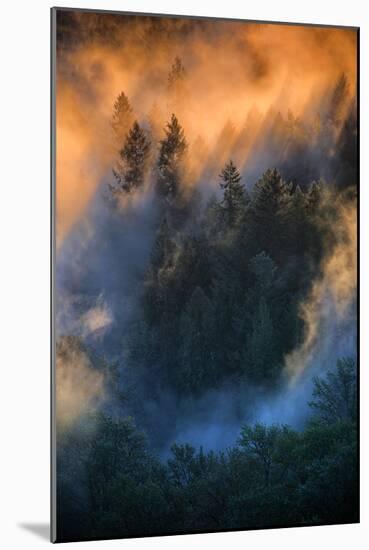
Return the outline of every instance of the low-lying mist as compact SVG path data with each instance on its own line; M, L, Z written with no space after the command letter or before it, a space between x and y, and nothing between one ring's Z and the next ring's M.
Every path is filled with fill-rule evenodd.
M218 22L142 17L117 25L108 16L60 12L57 95L57 260L56 264L57 406L60 431L66 431L86 414L102 410L115 417L133 416L138 427L146 432L151 446L166 458L174 441L217 450L234 445L243 423L288 424L299 430L308 420L313 378L329 370L341 356L356 356L356 223L354 147L356 111L355 35L349 30ZM136 119L149 137L151 154L143 185L128 194L111 194L116 166L128 131L128 123L119 143L112 127L114 103L122 91L129 100L129 127ZM294 227L295 250L283 249L286 239L276 243L275 254L258 243L248 227L268 233L268 222L260 229L257 195L267 169L279 169L286 191L278 227ZM182 196L188 210L158 197L155 187L166 125L174 112L187 140L181 170ZM219 173L232 158L249 201L240 222L229 229L211 229L211 214L224 207L225 195L219 184ZM171 334L171 312L163 327L155 317L155 299L166 317L174 293L176 277L189 257L197 265L203 240L210 265L209 283L182 280L183 295L193 283L176 315L180 321ZM199 347L216 374L205 373L197 386L192 387L185 366L179 380L173 373L178 365L157 355L154 339L164 343L170 340L184 365ZM239 290L239 308L224 323L236 327L228 334L222 333L216 303L228 304L232 284ZM163 220L168 222L170 235L166 258L157 268L155 256ZM301 228L297 217L295 225L285 204L297 209L300 199L313 222ZM213 331L218 336L216 361L200 341ZM270 342L279 341L273 356L259 359ZM269 270L265 277L249 267L254 259ZM234 277L222 286L223 261ZM78 31L83 18L83 33L67 33L71 20ZM197 321L202 330L200 339L190 331ZM144 363L134 359L149 346ZM314 205L314 189L320 188L319 205ZM172 222L181 207L181 223ZM187 334L192 346L188 351L183 335ZM253 369L259 360L263 376ZM154 306L146 301L154 291ZM101 34L103 24L111 31ZM241 348L235 348L234 333ZM270 235L271 242L280 235Z

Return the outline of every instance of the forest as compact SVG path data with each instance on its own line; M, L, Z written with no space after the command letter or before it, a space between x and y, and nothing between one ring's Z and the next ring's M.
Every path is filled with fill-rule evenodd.
M349 359L342 359L325 379L315 379L311 405L314 412L302 432L285 425L246 424L240 427L240 434L234 446L218 452L197 449L188 443L172 445L170 458L164 462L149 448L145 434L137 429L131 417L116 419L98 412L68 434L59 455L61 475L58 484L58 520L62 528L61 540L128 537L179 533L358 522L358 496L356 400L356 363Z
M272 103L263 113L252 105L240 123L227 118L212 141L186 125L194 98L190 99L191 65L178 55L170 61L162 82L165 107L159 108L160 96L145 115L137 106L139 101L122 89L109 107L108 167L88 203L86 212L72 227L57 251L56 283L57 287L57 539L63 541L355 522L359 521L356 311L357 110L356 89L347 73L341 71L303 115ZM60 20L60 71L74 85L86 90L63 61L78 48L72 39L80 22L63 11ZM99 44L108 33L115 50L120 45L114 19L94 20L91 14L87 43L92 33ZM148 41L157 39L162 29L157 20L144 30ZM193 32L173 22L175 36Z

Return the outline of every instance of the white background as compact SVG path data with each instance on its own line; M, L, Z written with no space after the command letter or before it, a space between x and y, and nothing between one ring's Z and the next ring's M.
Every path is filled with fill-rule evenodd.
M27 548L31 550L47 543L49 512L49 192L49 8L54 4L47 0L9 0L1 6L0 55L0 159L0 257L1 261L0 312L0 405L1 409L0 454L0 545L7 550ZM123 544L126 549L186 548L190 544L194 550L207 545L217 548L240 548L251 547L280 549L335 548L368 547L369 533L368 370L368 323L366 314L369 308L368 285L368 237L369 213L368 168L369 30L368 3L363 0L338 1L316 0L259 0L252 2L229 0L216 5L210 0L138 0L124 1L82 0L75 2L66 0L68 6L167 13L220 16L237 18L350 25L361 26L361 271L362 290L361 303L361 409L362 413L361 440L362 521L360 525L295 529L84 543L80 543L86 548L116 547Z

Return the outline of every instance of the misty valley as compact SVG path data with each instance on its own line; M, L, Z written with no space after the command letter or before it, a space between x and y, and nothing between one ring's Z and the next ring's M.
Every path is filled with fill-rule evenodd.
M208 21L125 16L61 11L58 15L58 94L61 127L70 144L60 139L57 202L56 315L57 532L61 541L358 522L357 338L357 117L355 55L323 57L324 71L318 71L306 52L320 52L334 29L283 29L283 25L261 25L260 34L246 24ZM289 81L269 42L279 45L284 32L301 56L305 76L295 75L293 54L286 62L293 75ZM206 59L215 57L220 37L227 44L214 67ZM333 38L329 55L336 51L337 38ZM355 49L349 36L345 51Z

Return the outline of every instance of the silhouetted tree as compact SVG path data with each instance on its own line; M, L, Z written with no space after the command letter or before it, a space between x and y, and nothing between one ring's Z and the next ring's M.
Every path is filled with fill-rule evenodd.
M133 121L133 111L131 107L130 103L127 97L123 91L118 95L118 96L114 104L112 120L111 123L113 130L116 142L119 149L122 147L127 133Z
M316 377L314 380L313 399L309 404L318 415L325 421L329 423L340 421L355 421L357 413L357 368L355 360L351 358L342 358L337 361L336 371L329 371L325 377Z
M128 193L135 189L139 188L143 185L148 166L148 161L150 150L150 143L145 132L139 125L137 121L135 121L126 138L125 143L119 154L120 158L113 172L117 183L116 187L118 191L122 190Z
M241 183L241 176L235 165L233 163L231 159L221 172L220 177L221 179L220 186L223 191L223 198L220 204L222 215L227 228L232 228L240 219L244 211L246 203L246 194L244 186Z
M171 119L165 129L165 137L160 143L160 149L158 163L158 168L157 189L159 196L163 197L168 203L172 203L181 191L181 186L183 175L183 163L184 157L187 147L183 129L179 123L176 116L172 114Z
M269 168L257 182L254 187L252 201L250 211L250 220L253 232L252 239L259 250L263 250L269 253L273 259L279 258L285 251L284 247L285 241L288 236L285 223L286 215L292 191L292 185L285 182L277 169L270 170Z
M169 105L170 109L180 113L184 106L184 102L186 94L185 85L186 76L186 72L181 59L176 55L174 62L171 67L168 77L168 83Z

